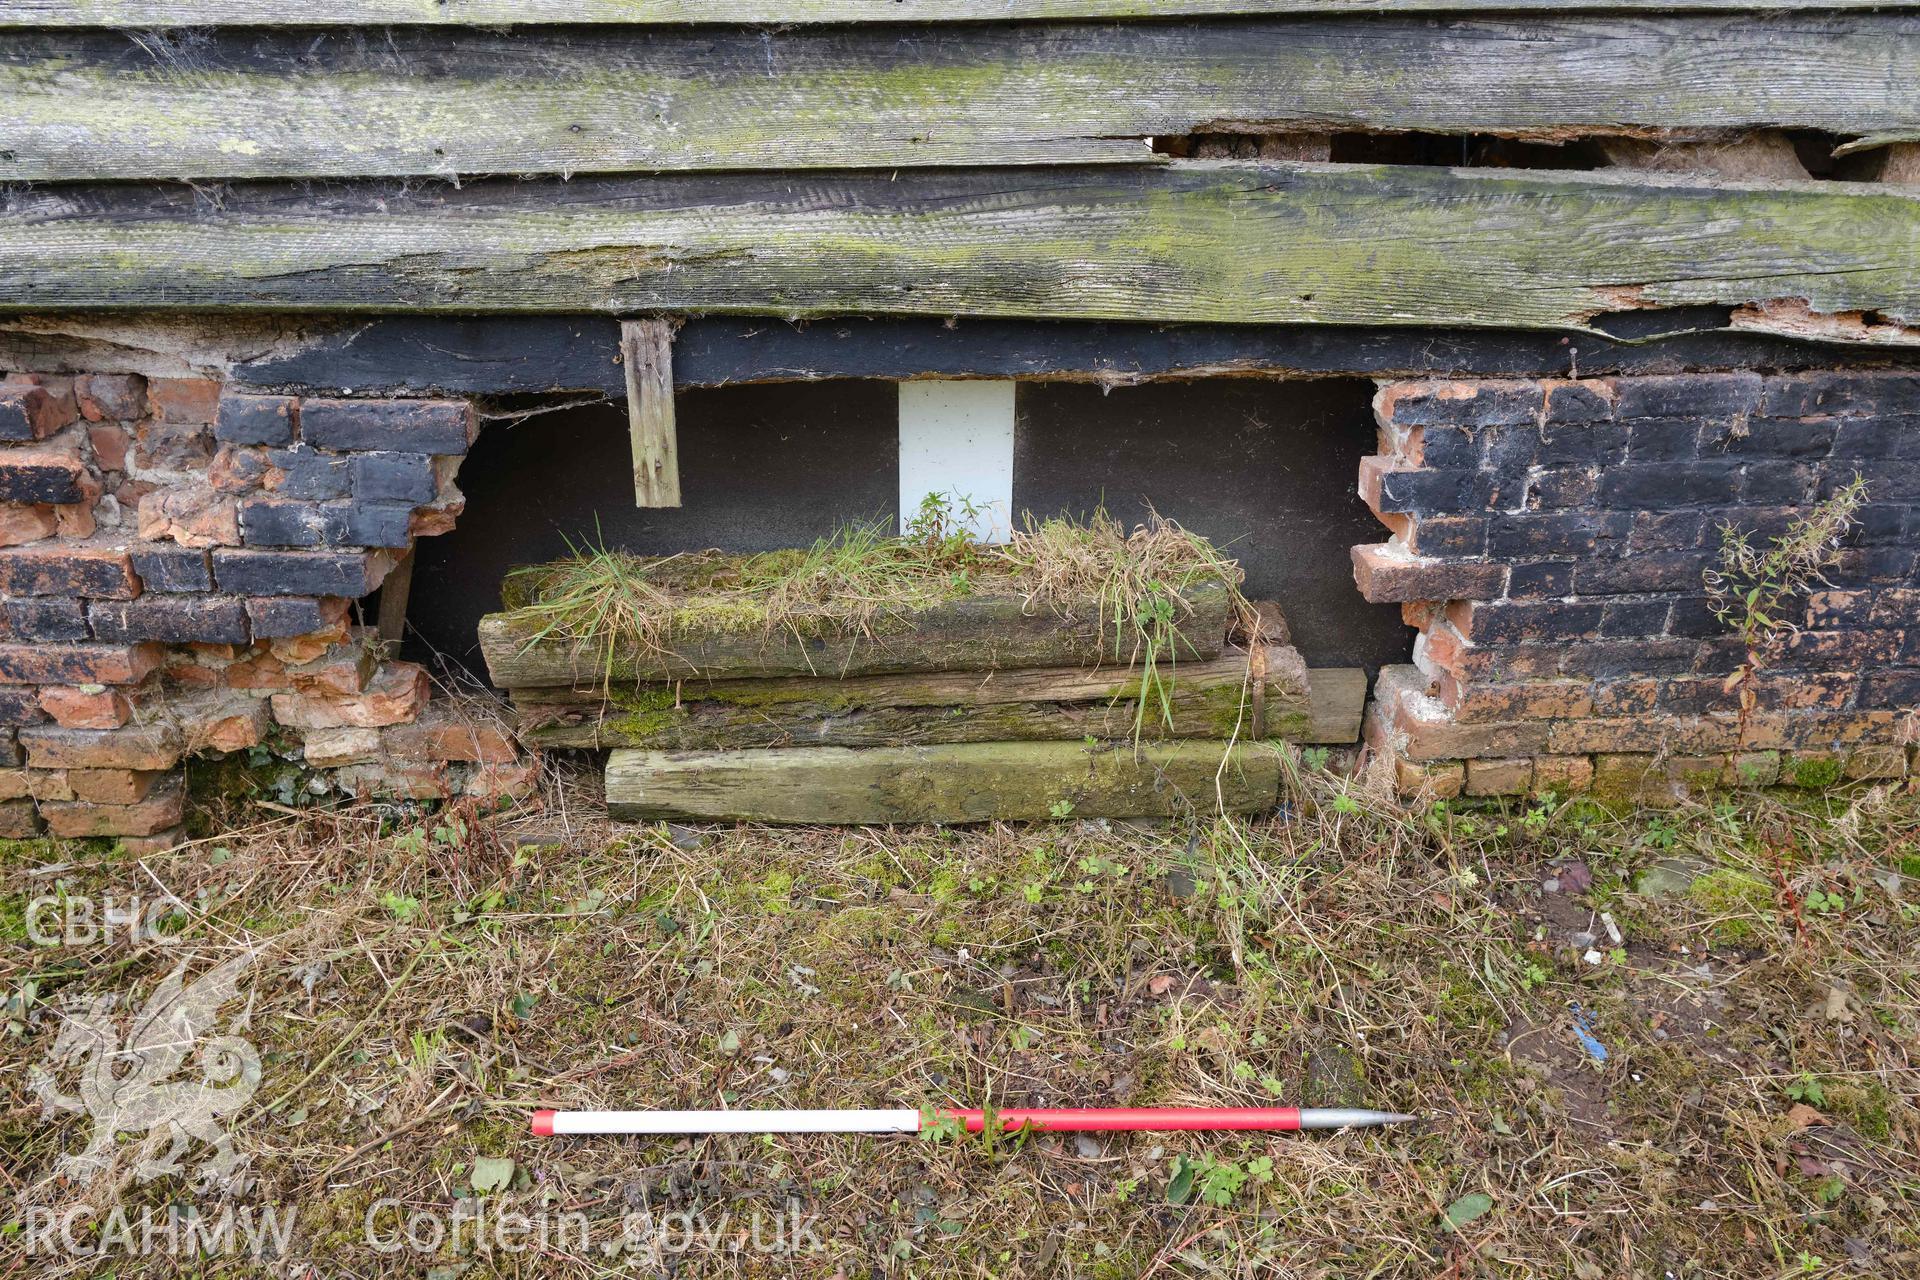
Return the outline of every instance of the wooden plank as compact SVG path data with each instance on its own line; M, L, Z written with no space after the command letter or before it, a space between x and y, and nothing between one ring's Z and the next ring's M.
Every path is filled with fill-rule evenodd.
M794 747L747 751L695 752L613 751L605 782L609 811L615 819L870 824L1173 816L1188 813L1265 810L1278 802L1284 747L1193 740L1142 746L1048 742L981 743L883 748Z
M234 186L212 201L197 193L128 185L0 193L0 310L61 308L515 312L558 311L960 315L1213 322L1561 327L1636 308L1799 300L1816 312L1875 311L1890 322L1871 341L1910 341L1920 305L1920 195L1907 188L1848 183L1718 185L1657 175L1187 161L1155 170L1018 170L807 177L750 175L473 183L457 190L358 184L318 192L299 186Z
M1726 310L1708 307L1627 313L1648 326L1645 339L1623 343L1593 334L1571 342L1554 333L1240 325L1172 326L1101 322L982 320L953 324L922 318L839 318L809 325L714 317L689 319L675 337L674 378L679 388L842 378L903 379L924 377L1091 381L1111 385L1206 376L1592 376L1756 367L1791 368L1888 361L1897 354L1804 344L1757 335L1725 333ZM228 370L232 383L268 390L336 394L344 387L369 395L625 393L616 324L595 316L458 318L423 316L313 326L301 341L271 355L254 355L261 345L250 333L230 338L250 356ZM74 316L71 340L61 339L62 323L43 317L16 335L0 320L0 367L100 369L133 360L150 340L133 317L117 340L116 317ZM218 351L225 319L206 317L202 345Z
M768 24L1008 21L1046 19L1121 19L1307 13L1527 11L1552 14L1589 9L1666 12L1674 9L1736 11L1844 10L1907 7L1870 0L1688 0L1681 6L1670 0L330 0L323 4L303 4L295 0L10 0L0 7L0 27L96 27L343 26L395 23L484 26L653 23Z
M511 689L626 685L698 677L714 679L796 676L846 676L915 671L974 671L1073 666L1132 661L1131 642L1117 639L1091 602L1069 619L1015 596L973 596L944 602L902 618L876 618L874 635L807 634L804 626L762 631L723 617L707 628L689 624L667 636L663 650L624 645L610 654L604 645L538 639L539 624L519 614L501 613L481 619L480 645L494 686ZM1224 649L1229 603L1224 587L1199 585L1189 595L1190 615L1179 623L1182 640L1179 660L1212 660Z
M695 682L613 689L608 702L600 689L577 690L558 700L550 690L532 690L515 699L520 739L534 746L581 748L628 747L668 750L741 749L803 744L851 747L1024 740L1130 739L1135 733L1139 676L1111 667L882 675L836 680L813 678ZM1139 727L1143 739L1218 738L1312 740L1320 701L1309 690L1309 672L1292 647L1272 646L1267 651L1264 699L1251 698L1247 655L1235 650L1209 662L1177 664L1164 688L1167 715L1156 697Z
M391 645L399 645L404 639L415 559L414 551L410 549L403 553L381 583L377 623L378 633L383 641Z
M1368 693L1367 673L1359 668L1315 668L1310 673L1310 693L1312 709L1311 735L1295 740L1309 743L1346 745L1359 741Z
M636 501L638 508L676 508L681 505L674 395L672 322L661 317L623 321L621 350L628 406Z
M1381 129L1535 136L1793 127L1879 135L1920 128L1920 95L1888 87L1920 84L1920 15L1847 16L1494 19L1447 22L1416 18L1258 20L1209 24L1092 24L888 31L504 33L418 29L382 35L242 32L130 41L117 34L19 34L0 38L0 181L587 173L1155 161L1147 139L1195 132Z

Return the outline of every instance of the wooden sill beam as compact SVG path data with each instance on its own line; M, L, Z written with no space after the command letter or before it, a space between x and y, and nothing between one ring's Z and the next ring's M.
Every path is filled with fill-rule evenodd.
M117 33L0 34L0 181L381 177L738 170L1161 162L1149 139L1234 131L1276 136L1355 129L1489 134L1557 140L1588 136L1721 141L1740 130L1797 128L1888 137L1920 129L1920 87L1920 60L1920 15L1877 14L1836 17L1486 18L1442 24L1416 17L930 29L904 45L897 30L821 29L781 32L488 32L399 29L371 42L340 34L227 32L172 48L163 36L136 43Z
M341 26L389 24L520 26L563 24L767 24L1014 21L1044 19L1123 19L1304 13L1455 12L1530 10L1544 15L1593 9L1664 13L1677 7L1673 0L1315 0L329 0L318 4L296 0L10 0L0 7L0 27L84 27ZM1686 9L1726 11L1788 11L1899 8L1876 0L1686 0Z
M0 311L100 310L529 313L980 316L1209 323L1573 328L1603 314L1683 306L1732 306L1736 325L1765 329L1767 305L1786 301L1807 314L1877 313L1863 343L1913 344L1920 335L1920 193L1909 187L1856 183L1727 184L1657 175L1196 161L1149 169L1000 170L808 177L755 174L561 182L477 182L456 190L359 183L315 192L298 186L234 186L213 202L196 192L122 185L0 192Z

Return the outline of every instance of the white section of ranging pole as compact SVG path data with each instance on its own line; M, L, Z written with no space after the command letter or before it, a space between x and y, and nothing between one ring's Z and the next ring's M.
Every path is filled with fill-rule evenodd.
M803 1110L555 1112L552 1116L552 1135L780 1133L918 1133L921 1128L921 1113L912 1109L881 1110Z
M1016 384L1011 381L921 381L899 383L899 499L902 533L928 495L947 496L957 508L966 501L982 509L966 523L967 531L979 542L1005 542L1011 531L1012 513Z

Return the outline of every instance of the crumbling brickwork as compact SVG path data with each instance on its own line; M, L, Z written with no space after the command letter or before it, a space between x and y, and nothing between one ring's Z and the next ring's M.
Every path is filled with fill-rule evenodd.
M321 399L226 394L214 379L13 374L0 384L0 835L118 836L145 847L178 839L184 806L180 762L196 753L237 751L268 744L299 753L347 795L490 796L525 788L532 775L508 735L432 698L426 671L385 657L371 631L354 625L351 602L374 591L417 537L446 531L462 504L453 476L477 428L467 402Z
M1776 376L1724 373L1577 381L1420 381L1385 384L1376 399L1380 453L1363 461L1360 492L1393 534L1389 543L1354 548L1356 579L1369 600L1400 603L1417 637L1414 665L1383 672L1368 721L1368 742L1394 758L1404 788L1477 795L1594 789L1625 798L1664 801L1701 787L1904 777L1911 769L1915 707L1920 704L1920 375L1866 372ZM1772 536L1859 473L1868 497L1829 588L1813 592L1784 655L1754 681L1757 704L1745 717L1726 681L1745 651L1710 609L1702 572L1713 566L1725 524Z

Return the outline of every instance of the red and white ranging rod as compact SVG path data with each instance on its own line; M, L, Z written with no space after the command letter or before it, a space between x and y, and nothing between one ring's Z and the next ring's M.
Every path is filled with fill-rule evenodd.
M972 1134L985 1129L987 1113L976 1109L943 1109L929 1114L913 1109L881 1110L604 1111L535 1111L531 1129L536 1136L843 1133L852 1134L917 1134L928 1128L957 1120ZM1350 1108L1201 1108L1080 1108L1054 1109L1006 1108L993 1113L1003 1128L1058 1132L1282 1132L1370 1127L1413 1121L1412 1115Z

